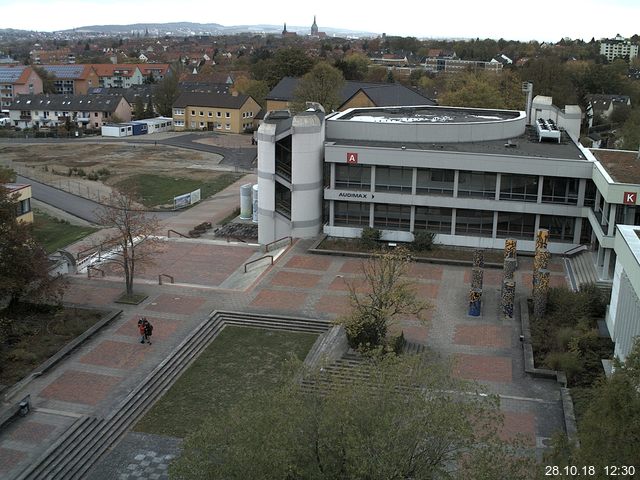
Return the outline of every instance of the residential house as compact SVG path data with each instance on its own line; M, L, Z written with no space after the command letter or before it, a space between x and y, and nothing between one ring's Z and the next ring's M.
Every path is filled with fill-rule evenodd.
M99 86L99 80L96 72L91 65L83 65L78 64L74 65L41 65L40 67L54 77L54 86L57 94L71 94L82 95L87 94L89 88Z
M255 117L260 110L260 106L251 96L238 94L229 95L210 93L182 93L173 104L173 120L176 131L189 129L194 130L222 131L229 133L240 133L253 128Z
M16 219L18 222L29 223L33 223L34 219L31 207L31 201L32 195L31 186L27 184L22 184L10 183L1 185L8 191L11 196L16 195L15 201L16 203Z
M22 129L27 128L57 127L69 124L73 127L89 129L97 129L106 123L110 123L116 120L126 122L131 121L131 106L123 96L99 95L44 95L22 95L15 99L9 107L9 116L14 126Z
M499 63L503 65L504 66L511 65L513 64L513 60L507 56L501 53L497 55L491 60L491 63Z
M481 61L463 60L458 58L438 57L428 57L423 60L422 65L427 72L434 73L458 73L473 70L473 71L482 70L496 72L501 72L503 68L503 63L492 61L487 62Z
M153 102L153 94L155 85L149 84L144 84L142 85L134 85L128 88L112 88L96 87L89 90L88 94L93 95L97 95L124 96L131 107L131 112L132 118L134 118L135 108L137 98L141 97L145 113L148 109L149 101Z
M25 66L0 66L0 106L2 111L6 111L13 100L17 95L26 94L38 94L43 92L43 85L42 80L36 72L31 67Z
M589 128L593 127L594 121L598 116L601 119L609 119L614 110L621 107L631 107L631 100L629 96L625 95L590 94L586 96L587 104L587 115L589 122Z
M145 77L141 70L142 65L130 64L93 64L92 66L98 75L99 83L97 86L108 88L128 88L134 85L140 85L144 83Z
M170 72L170 65L165 63L149 63L142 65L137 65L141 72L144 78L148 80L152 78L154 82L158 82L164 79Z
M341 104L336 110L343 111L349 108L366 107L435 105L434 101L409 88L399 84L346 81L340 93ZM289 109L294 100L295 92L300 79L291 77L284 77L271 91L266 97L266 111Z

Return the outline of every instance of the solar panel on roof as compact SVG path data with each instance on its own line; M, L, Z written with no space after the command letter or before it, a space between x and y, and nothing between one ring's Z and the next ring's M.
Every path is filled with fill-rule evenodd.
M47 65L42 67L48 72L52 73L59 78L77 78L81 76L84 68L83 66L73 65Z
M26 67L3 67L5 68L0 67L0 83L12 83L18 80L21 75Z

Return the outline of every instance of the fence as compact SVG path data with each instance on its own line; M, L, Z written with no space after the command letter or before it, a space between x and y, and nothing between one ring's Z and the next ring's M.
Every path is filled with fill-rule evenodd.
M43 167L28 167L24 165L10 161L7 166L15 171L17 175L22 176L81 197L86 198L101 203L107 199L111 193L111 188L98 181L86 180L75 177L71 177L67 176L66 172L54 173L50 171L43 170Z

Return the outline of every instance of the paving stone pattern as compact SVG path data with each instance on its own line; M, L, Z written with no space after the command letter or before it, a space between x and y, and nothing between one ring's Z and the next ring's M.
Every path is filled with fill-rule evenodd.
M362 259L306 254L313 241L297 241L245 291L216 288L229 276L243 276L243 261L257 251L246 246L199 244L197 240L184 246L179 241L171 243L178 246L166 254L178 278L189 279L194 286L162 285L142 279L136 282L135 291L149 295L140 305L117 305L112 302L122 293L122 282L111 278L72 277L64 300L69 303L123 309L123 314L85 343L48 373L33 380L23 391L32 395L35 412L0 431L0 477L10 480L36 457L80 415L109 416L129 392L174 350L181 341L215 309L284 315L331 320L349 311L348 282L362 286ZM477 381L488 391L499 395L501 408L505 415L504 436L509 437L521 433L541 450L555 431L564 427L558 384L549 380L533 379L524 373L519 325L515 320L503 318L499 303L500 272L486 269L481 314L478 318L467 316L470 268L444 265L414 264L409 273L421 298L431 304L424 323L410 317L399 318L396 328L402 330L408 340L425 345L432 351L455 361L455 372L459 377ZM148 478L166 478L166 466L179 452L178 439L144 437L130 432L87 476L93 480ZM137 317L145 315L155 326L152 346L138 344ZM526 295L530 290L530 271L525 270L522 261L517 274L517 294ZM566 281L562 272L553 260L552 281L558 284ZM38 436L46 437L47 442L33 443ZM47 417L37 409L48 409Z

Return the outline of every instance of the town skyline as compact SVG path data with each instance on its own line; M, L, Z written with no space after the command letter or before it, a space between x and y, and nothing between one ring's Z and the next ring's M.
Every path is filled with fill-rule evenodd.
M281 25L285 23L293 28L311 26L315 14L321 32L324 28L423 38L487 38L526 41L555 42L565 37L584 40L610 38L618 34L629 37L639 32L634 21L640 14L640 4L630 0L589 0L585 1L569 0L555 4L552 12L528 2L492 0L483 3L481 8L469 0L459 0L452 9L449 4L428 5L413 1L403 3L402 8L388 9L350 5L330 0L321 4L301 6L289 0L279 3L277 9L266 8L264 3L251 0L243 4L243 9L232 9L203 11L201 2L194 0L182 0L178 13L174 3L165 0L130 2L115 0L107 4L93 0L0 0L4 20L0 27L47 32L75 29L95 25L124 25L140 23L164 23L196 21L202 23L214 23L226 26ZM601 22L603 12L616 22ZM24 15L25 11L38 12L38 15Z

